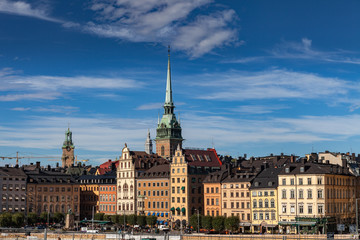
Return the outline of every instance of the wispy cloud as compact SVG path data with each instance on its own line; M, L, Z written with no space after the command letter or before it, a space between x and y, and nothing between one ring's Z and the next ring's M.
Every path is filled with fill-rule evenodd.
M274 111L289 108L285 106L263 105L243 105L241 106L235 107L231 109L231 111L238 112L244 114L266 114L274 112Z
M205 88L208 94L193 94L199 98L213 100L240 101L254 99L306 99L335 98L335 96L344 96L351 92L359 92L360 88L360 84L336 78L326 77L311 73L305 73L276 69L259 72L250 72L232 71L223 73L207 74L199 75L194 78L199 81L190 81L187 83L194 87L193 92L197 90L196 86L200 87L203 93Z
M237 19L235 11L231 10L220 10L204 15L196 13L195 18L192 16L195 9L208 7L212 1L208 0L194 0L177 1L163 0L157 1L151 0L141 1L141 3L137 1L122 0L107 2L97 0L93 2L90 8L98 17L86 25L81 27L84 31L106 37L117 38L134 42L153 42L167 44L171 44L175 49L185 51L192 57L198 57L213 50L214 48L237 42L237 28L233 26Z
M32 6L24 1L17 1L1 0L0 3L0 12L8 14L24 16L35 18L48 21L60 23L63 23L63 21L49 16L48 10L47 6L43 5L40 5L36 8Z
M142 105L136 108L138 110L146 110L161 109L161 108L163 104L164 103L159 102L157 103L150 103Z
M112 77L114 78L102 77L76 76L71 77L57 76L46 76L42 75L34 76L26 76L22 75L8 68L0 70L0 80L2 83L0 87L0 92L6 92L6 95L0 95L0 101L13 101L26 99L33 100L48 100L55 99L61 96L61 93L68 91L87 89L92 89L111 90L115 89L119 90L123 89L140 88L145 85L142 82L131 79Z

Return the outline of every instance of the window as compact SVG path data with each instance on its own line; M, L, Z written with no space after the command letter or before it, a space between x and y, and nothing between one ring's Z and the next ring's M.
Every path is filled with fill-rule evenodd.
M274 191L270 191L270 196L274 196Z
M308 191L308 199L312 199L312 190L310 188Z
M291 205L290 208L290 213L295 213L295 205Z
M323 214L323 205L318 205L318 214Z
M271 208L275 208L275 203L274 199L271 199L270 206Z
M262 192L260 190L258 193L258 196L262 196Z
M320 185L322 184L322 178L320 176L317 180L317 184Z
M224 202L224 208L227 208L227 204L228 203Z
M255 197L257 196L257 192L256 191L252 191L252 196Z
M263 202L261 198L259 201L259 208L262 208L263 206Z
M269 207L269 204L268 199L265 199L264 203L264 207L267 208Z
M282 190L282 199L286 199L286 190L284 190L286 189Z
M257 220L258 216L257 217L257 213L254 213L253 215L253 219L256 220Z
M303 205L299 205L299 213L302 214L303 212Z
M271 215L271 220L275 220L276 217L275 212L272 212Z
M255 200L253 200L253 208L257 208L257 201Z
M303 199L303 190L300 189L299 192L299 199Z
M259 220L263 220L263 213L260 213L259 216Z
M299 178L299 185L303 185L303 179L301 178Z
M312 184L311 178L307 178L307 184L310 185Z
M270 219L269 214L270 213L265 213L265 220L269 220Z
M294 179L290 179L290 184L293 185L294 185Z
M295 198L295 194L294 190L290 190L290 198L293 199Z
M312 205L308 205L308 214L312 214Z
M321 199L323 198L323 191L322 190L318 190L318 198Z
M282 185L286 185L286 179L284 177L282 180Z

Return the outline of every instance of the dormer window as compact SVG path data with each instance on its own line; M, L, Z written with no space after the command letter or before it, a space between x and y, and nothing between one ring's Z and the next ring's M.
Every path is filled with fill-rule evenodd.
M285 173L290 173L290 168L288 167L285 168Z
M300 167L300 172L303 173L304 173L304 167L302 167L304 166Z
M259 186L259 182L255 182L255 186Z

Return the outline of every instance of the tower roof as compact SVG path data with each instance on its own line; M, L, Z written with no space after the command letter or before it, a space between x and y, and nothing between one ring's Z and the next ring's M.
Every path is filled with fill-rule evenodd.
M174 104L173 105L172 93L171 76L170 58L170 46L168 46L168 63L167 74L166 91L165 101L165 105L169 106L173 106Z

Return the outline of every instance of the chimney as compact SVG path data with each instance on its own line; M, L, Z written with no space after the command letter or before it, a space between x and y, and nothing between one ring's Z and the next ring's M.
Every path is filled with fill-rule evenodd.
M56 165L56 168L59 168L59 163L57 161Z
M48 172L49 171L51 170L51 166L49 164L47 167Z
M9 168L9 164L6 164L5 167L8 168Z
M295 162L295 158L294 155L291 155L290 160L291 163L294 163Z
M36 168L39 169L40 169L40 162L38 162L40 161L36 162Z
M248 158L247 157L247 154L244 154L244 159Z
M344 157L342 160L342 167L347 167L347 161Z

